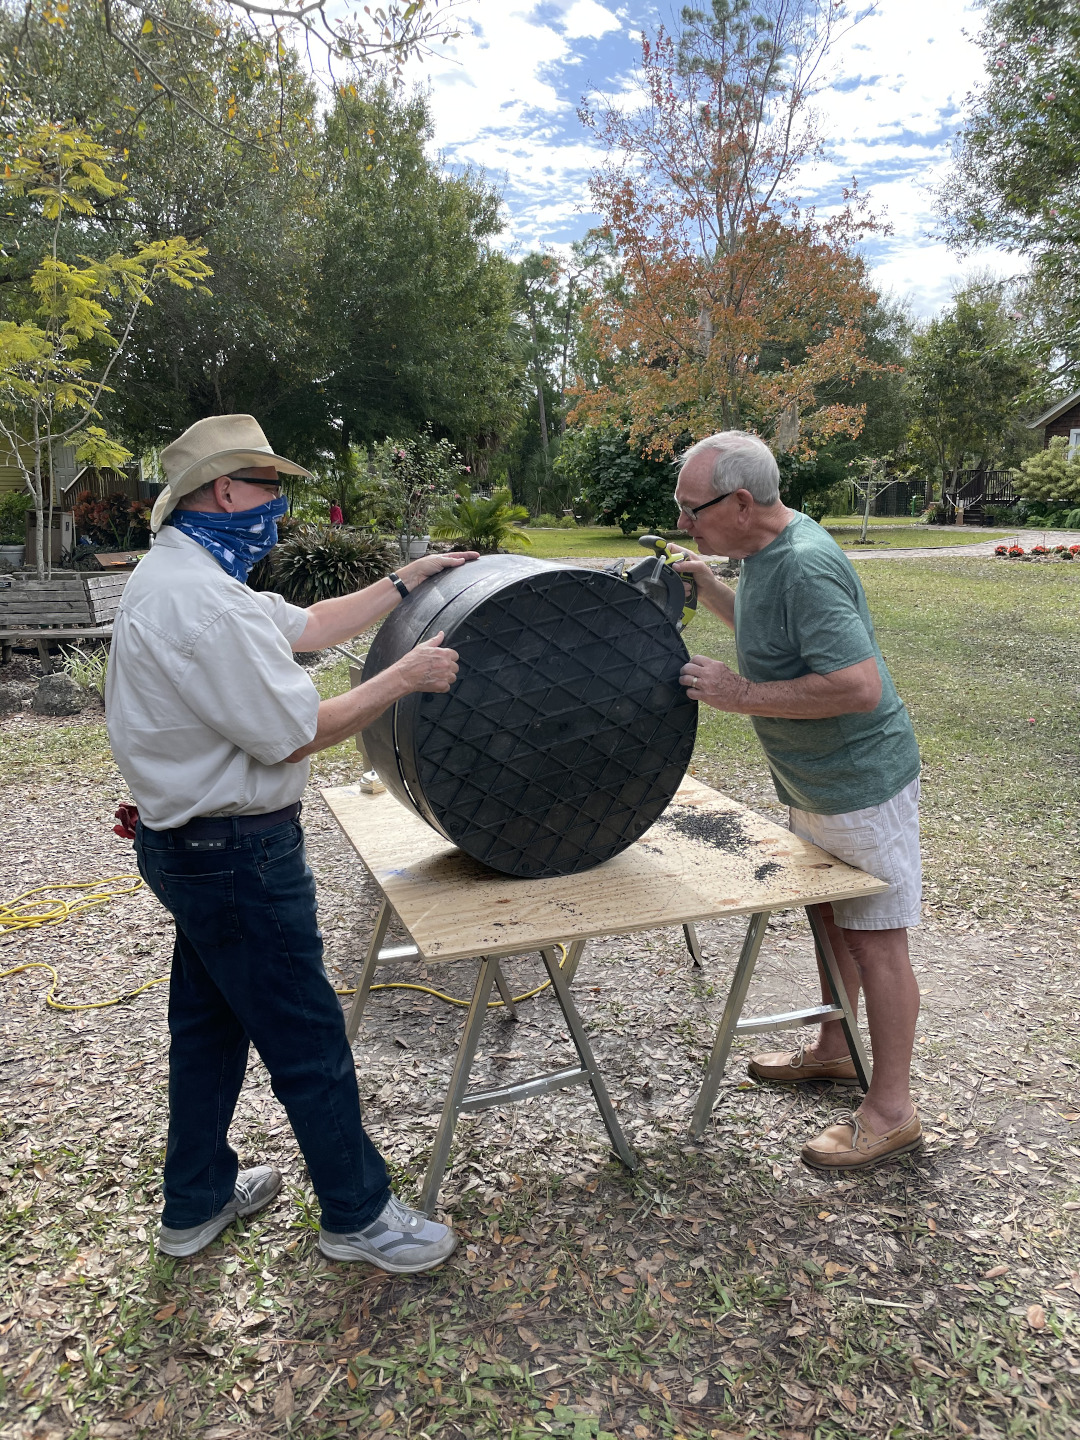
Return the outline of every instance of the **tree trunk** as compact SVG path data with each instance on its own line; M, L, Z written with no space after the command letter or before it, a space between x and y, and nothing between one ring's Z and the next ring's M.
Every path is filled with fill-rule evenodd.
M543 384L543 371L539 361L539 351L535 312L530 311L530 326L534 350L533 365L536 382L540 435L544 462L545 486L550 482L549 438L548 434Z
M873 488L873 484L868 475L865 488L865 498L860 539L860 543L865 543L867 539Z

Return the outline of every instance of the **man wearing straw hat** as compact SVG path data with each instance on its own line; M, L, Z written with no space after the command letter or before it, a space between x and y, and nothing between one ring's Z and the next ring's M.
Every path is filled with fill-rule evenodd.
M224 415L198 421L161 453L168 484L154 505L150 526L157 539L126 587L115 624L106 695L109 741L139 810L133 834L140 873L176 922L170 994L170 1112L159 1250L171 1256L193 1256L235 1219L258 1211L279 1192L282 1176L268 1165L242 1171L226 1137L253 1043L300 1144L322 1212L319 1247L330 1259L367 1261L393 1273L412 1273L441 1263L457 1245L453 1231L404 1206L391 1192L384 1160L363 1130L352 1056L339 1002L324 971L313 878L306 864L299 815L311 755L356 734L404 694L447 691L455 678L457 655L435 636L370 681L325 702L291 654L341 643L370 627L424 580L475 555L428 556L354 594L302 609L244 584L251 567L273 547L287 503L281 495L279 474L311 476L303 467L276 455L251 415Z

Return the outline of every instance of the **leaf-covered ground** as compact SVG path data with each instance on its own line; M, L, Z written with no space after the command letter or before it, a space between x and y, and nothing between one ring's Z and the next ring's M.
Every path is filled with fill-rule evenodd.
M914 1080L928 1135L924 1151L865 1177L833 1180L803 1169L797 1148L851 1098L822 1087L769 1091L744 1080L749 1043L739 1044L703 1143L690 1142L686 1127L740 938L737 921L702 926L705 970L692 971L678 931L655 932L589 947L574 989L641 1170L631 1177L610 1157L586 1091L575 1089L463 1120L441 1203L463 1238L457 1256L435 1275L399 1280L322 1261L307 1176L261 1065L253 1061L233 1132L244 1163L277 1162L287 1179L281 1199L188 1263L153 1255L166 1112L164 988L109 1010L45 1011L43 970L6 979L0 1033L0 1438L43 1437L484 1436L746 1436L814 1440L854 1436L1050 1437L1080 1435L1080 970L1076 950L1076 829L1077 575L963 562L866 564L863 571L886 653L911 706L926 756L927 919L912 939L924 999ZM3 805L0 898L58 878L89 879L130 869L130 847L109 832L119 788L94 710L72 723L9 716L0 732ZM406 1197L417 1194L463 1013L412 991L375 993L355 1050L365 1113ZM66 1000L125 993L167 967L167 919L144 891L66 923L0 941L0 969L35 960L55 964ZM306 819L332 978L344 988L353 979L375 897L312 787ZM546 995L488 1023L476 1081L555 1068L571 1058L552 999ZM697 773L765 813L778 814L753 736L743 723L712 716L703 727ZM804 923L792 914L772 921L751 1002L761 1010L811 994L810 942ZM467 994L473 967L406 964L388 975ZM355 773L355 752L344 746L321 760L321 783ZM726 639L702 623L690 647L722 654ZM537 984L534 963L508 966L515 993ZM320 672L324 688L342 684L341 667Z

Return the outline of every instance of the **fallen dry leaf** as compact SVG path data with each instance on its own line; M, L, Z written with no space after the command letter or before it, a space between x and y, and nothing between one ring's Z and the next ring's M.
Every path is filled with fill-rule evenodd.
M688 1403L695 1405L700 1404L705 1398L708 1392L709 1383L707 1378L703 1377L695 1382L688 1394Z
M1041 1330L1045 1328L1046 1324L1046 1316L1044 1308L1038 1304L1034 1304L1028 1307L1026 1316L1028 1324L1032 1329Z
M781 1387L788 1395L802 1403L806 1403L814 1398L813 1392L800 1382L791 1381L782 1383Z
M1008 1273L1009 1266L1005 1264L1001 1264L991 1268L983 1274L981 1278L988 1280L998 1278Z
M292 1415L295 1407L294 1392L287 1376L282 1381L276 1393L273 1406L273 1414L276 1419L284 1419Z

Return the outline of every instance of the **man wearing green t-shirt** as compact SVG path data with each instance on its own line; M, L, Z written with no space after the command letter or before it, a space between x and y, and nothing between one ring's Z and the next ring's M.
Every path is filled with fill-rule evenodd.
M859 1170L918 1147L922 1129L910 1095L910 1065L920 996L909 958L907 930L920 920L921 898L918 809L920 757L912 726L879 650L860 580L840 548L815 522L780 503L776 460L761 439L734 430L709 437L692 446L682 458L676 493L682 528L694 538L702 555L717 554L742 560L739 584L733 592L697 557L679 563L677 569L696 578L702 602L735 631L739 675L717 660L695 655L682 670L682 681L703 704L751 717L794 832L847 862L890 882L889 892L823 907L828 931L852 1005L863 990L874 1063L872 1083L857 1112L846 1114L802 1148L804 1162L828 1170ZM755 1055L749 1071L760 1080L791 1081L819 1078L854 1083L855 1071L839 1021L823 1023L817 1042L792 1054Z

